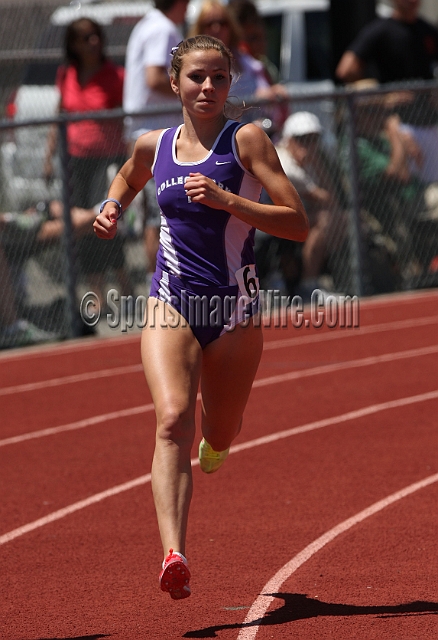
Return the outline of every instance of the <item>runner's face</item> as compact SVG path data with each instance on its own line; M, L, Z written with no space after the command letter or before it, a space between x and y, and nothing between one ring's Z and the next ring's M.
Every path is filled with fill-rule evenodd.
M183 59L179 80L171 79L173 90L179 95L183 105L187 110L201 117L206 116L214 116L222 112L227 99L231 81L228 59L214 49L205 51L193 51L185 55Z

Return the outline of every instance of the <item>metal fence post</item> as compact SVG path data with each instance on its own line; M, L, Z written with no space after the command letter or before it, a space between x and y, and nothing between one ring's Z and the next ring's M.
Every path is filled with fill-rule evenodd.
M76 265L75 244L71 217L70 202L70 181L69 158L67 143L67 124L64 119L59 122L58 128L59 134L59 147L61 168L62 184L63 217L64 227L62 238L63 258L63 262L65 270L64 277L66 288L66 311L68 327L68 337L73 338L81 335L80 317L78 311L78 305L76 293Z
M358 159L356 145L356 134L355 113L354 96L348 93L346 97L348 117L349 160L351 187L351 195L352 205L349 210L350 261L354 293L359 296L363 296L366 293L365 288L365 274L362 237L360 217L361 207Z

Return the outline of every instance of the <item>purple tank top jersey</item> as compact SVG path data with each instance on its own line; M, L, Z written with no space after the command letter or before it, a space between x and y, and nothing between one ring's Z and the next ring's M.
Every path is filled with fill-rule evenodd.
M221 188L254 201L259 201L262 187L258 180L245 169L238 158L235 143L235 133L241 125L233 121L228 121L217 138L211 150L204 159L196 162L179 162L176 157L176 141L181 127L166 129L161 135L158 142L154 164L152 168L157 190L157 198L161 211L160 247L157 256L157 269L166 272L188 283L221 287L237 285L236 272L246 265L254 265L254 228L223 210L212 209L202 204L189 201L184 189L184 182L190 173L199 172L215 181Z

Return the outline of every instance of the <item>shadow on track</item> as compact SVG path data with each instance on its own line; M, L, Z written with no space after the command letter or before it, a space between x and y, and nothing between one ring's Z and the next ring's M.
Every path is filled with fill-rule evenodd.
M377 617L386 617L407 616L421 614L438 614L438 603L432 602L416 601L409 603L394 605L362 606L324 602L310 598L303 594L275 593L265 595L283 599L285 603L279 608L268 611L264 617L248 623L240 623L212 626L185 633L183 637L188 638L212 638L217 637L217 632L229 629L242 629L254 626L268 626L279 625L295 621L323 616L356 616L371 615Z

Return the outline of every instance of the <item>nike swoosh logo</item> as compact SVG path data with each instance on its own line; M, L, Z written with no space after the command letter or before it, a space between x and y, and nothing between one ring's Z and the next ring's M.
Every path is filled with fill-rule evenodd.
M216 165L220 165L229 164L231 163L231 161L219 162L221 161L216 161Z

